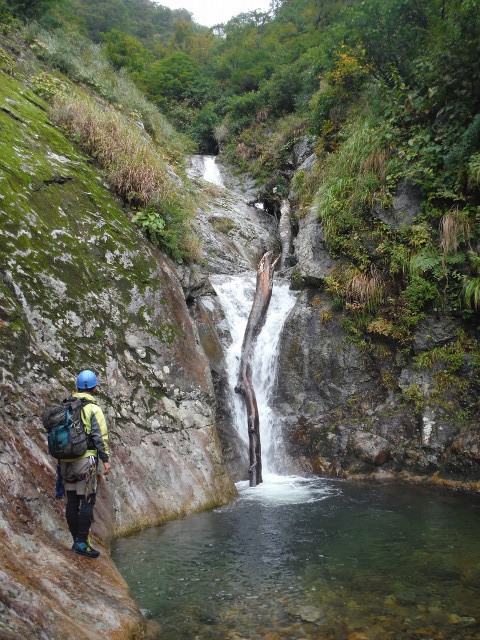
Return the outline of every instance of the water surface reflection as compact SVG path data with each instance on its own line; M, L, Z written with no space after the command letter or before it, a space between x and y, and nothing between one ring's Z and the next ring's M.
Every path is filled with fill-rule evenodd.
M113 556L141 607L161 624L161 637L167 640L263 638L373 640L427 638L447 640L480 640L480 499L476 496L440 492L417 486L356 484L340 481L269 476L264 484L254 489L240 484L240 498L227 507L166 524L115 542Z

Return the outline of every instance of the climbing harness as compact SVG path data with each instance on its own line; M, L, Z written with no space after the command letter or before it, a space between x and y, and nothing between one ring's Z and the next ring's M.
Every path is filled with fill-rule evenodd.
M90 499L90 496L96 492L97 478L97 461L96 456L89 456L88 467L85 473L85 498L88 503Z

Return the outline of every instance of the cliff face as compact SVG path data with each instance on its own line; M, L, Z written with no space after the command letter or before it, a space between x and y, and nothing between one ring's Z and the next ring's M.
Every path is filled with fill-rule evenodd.
M6 638L49 638L130 637L140 632L139 613L105 549L110 537L229 501L236 490L225 468L215 426L215 399L209 364L189 314L179 279L171 263L143 239L90 162L48 121L46 105L29 89L27 81L0 72L0 367L0 433L1 534L0 635ZM41 416L46 406L61 400L73 390L76 371L89 367L100 375L99 397L110 427L113 471L108 481L100 485L93 532L94 540L104 551L97 563L73 555L64 517L64 502L54 500L55 462L48 456Z
M329 254L318 217L313 210L299 220L299 228L294 243L294 259L300 293L295 307L284 328L280 358L276 405L285 422L290 454L301 463L306 471L338 476L415 477L452 485L479 487L480 471L480 433L476 409L478 398L478 320L463 321L453 309L425 309L425 316L415 328L410 345L400 344L378 332L360 336L348 331L348 318L324 288L324 280L334 268L341 269L341 262ZM402 181L398 186L391 211L372 212L393 230L402 225L412 225L421 210L420 193L411 185Z

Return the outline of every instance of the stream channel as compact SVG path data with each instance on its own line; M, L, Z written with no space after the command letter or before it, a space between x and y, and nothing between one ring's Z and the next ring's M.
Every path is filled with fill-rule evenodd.
M164 524L115 541L111 554L145 615L159 623L159 637L165 640L224 639L410 640L416 638L447 640L480 640L480 497L400 484L371 484L281 474L285 461L275 416L269 403L274 383L276 354L281 327L296 299L286 283L276 279L266 324L257 341L254 368L259 372L254 381L260 413L265 482L256 488L248 488L248 482L238 482L239 497L228 506ZM255 275L215 276L211 280L224 310L233 339L226 355L234 410L234 422L246 443L246 419L240 399L233 393L242 339L255 287ZM211 159L206 166L215 174Z

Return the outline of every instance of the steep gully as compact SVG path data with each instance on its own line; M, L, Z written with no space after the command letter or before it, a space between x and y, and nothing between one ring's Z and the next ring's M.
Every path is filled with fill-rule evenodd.
M267 481L272 478L272 474L280 474L291 468L282 437L281 417L275 413L272 403L272 396L277 370L277 357L282 328L285 320L295 304L296 296L285 279L276 275L265 323L256 341L252 363L253 383L259 411L263 469ZM230 343L225 350L225 358L228 387L227 393L231 410L232 425L248 451L247 418L244 399L234 390L237 383L241 347L255 291L256 279L254 268L237 275L217 274L210 276L210 281L218 297L228 328ZM225 182L213 156L197 157L192 160L193 172L202 173L202 179L224 189Z
M113 557L159 637L169 640L177 638L282 638L337 640L341 638L381 640L388 637L413 638L428 633L431 638L478 639L478 573L465 558L475 558L478 551L478 501L473 497L446 497L422 488L413 492L406 487L386 484L382 487L299 476L282 436L282 417L273 404L282 329L297 300L287 283L277 276L265 325L258 338L253 363L255 388L259 405L265 474L265 483L249 490L246 482L236 482L241 499L226 507L144 531L137 536L115 541ZM255 277L251 269L239 274L217 273L208 277L216 295L204 288L192 307L201 319L198 305L205 304L226 348L222 367L212 345L212 333L203 332L203 343L218 374L223 366L226 375L218 388L220 405L222 389L230 411L223 411L238 437L237 464L229 464L237 480L246 477L246 462L240 453L247 450L245 407L234 389L237 379L240 349L255 288ZM208 179L216 181L213 160L207 159Z

